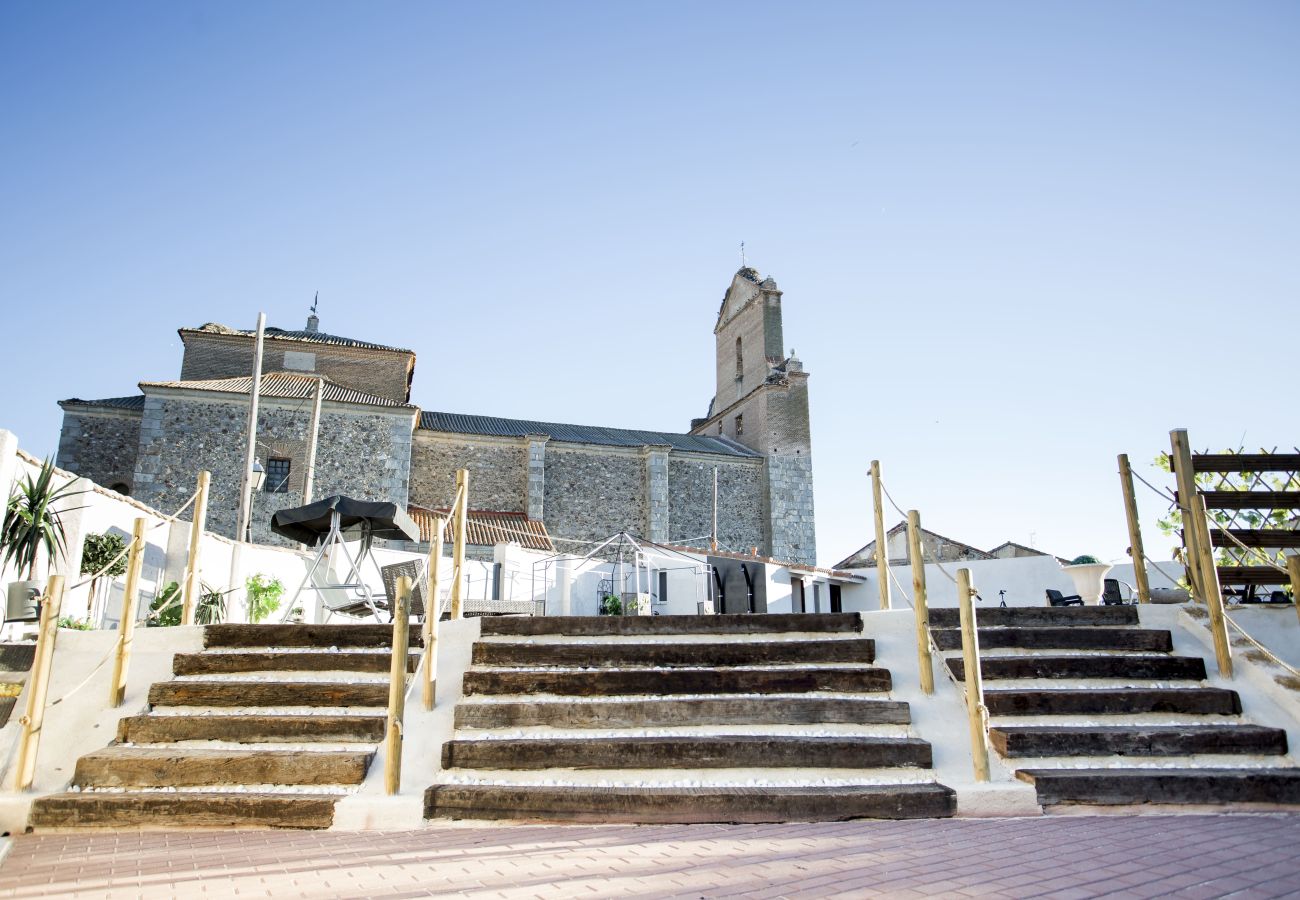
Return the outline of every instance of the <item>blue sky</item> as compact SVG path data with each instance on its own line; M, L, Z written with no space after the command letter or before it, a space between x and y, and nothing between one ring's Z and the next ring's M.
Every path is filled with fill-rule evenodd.
M744 240L751 263L785 290L785 337L811 374L819 559L829 565L870 539L868 461L879 457L892 494L938 532L987 548L1011 538L1063 555L1121 556L1127 544L1114 455L1128 451L1142 473L1180 425L1203 447L1295 445L1294 391L1276 378L1293 370L1300 259L1300 7L1289 3L184 3L10 3L0 5L0 295L6 332L0 422L36 454L56 449L61 398L116 396L179 371L178 327L214 321L251 328L260 309L279 327L300 327L318 289L324 330L417 350L414 401L428 409L683 431L713 395L713 320ZM1160 503L1142 498L1150 550L1171 545L1153 527Z

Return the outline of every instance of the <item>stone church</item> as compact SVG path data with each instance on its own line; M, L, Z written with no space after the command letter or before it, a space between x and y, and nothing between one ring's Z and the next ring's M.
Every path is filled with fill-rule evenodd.
M456 469L469 469L471 506L532 534L540 523L562 551L579 552L580 542L600 540L621 530L664 544L706 545L711 526L714 471L718 480L718 542L723 548L811 566L816 560L807 376L799 360L784 353L780 289L747 266L735 273L715 320L717 386L706 413L685 434L573 425L420 409L409 402L417 355L411 350L324 333L315 314L303 330L265 329L256 458L268 475L253 502L253 540L280 543L268 530L272 512L301 504L316 379L324 381L313 492L316 499L336 494L395 502L420 513L450 505ZM200 468L212 472L208 527L234 537L254 355L255 333L211 323L178 331L185 349L178 379L141 382L139 395L94 400L66 399L57 465L164 510L176 508L191 494Z

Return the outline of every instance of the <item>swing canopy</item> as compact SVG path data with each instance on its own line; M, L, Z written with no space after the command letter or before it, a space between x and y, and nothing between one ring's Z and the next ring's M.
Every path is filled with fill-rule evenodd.
M404 509L393 503L363 501L340 495L335 495L303 506L281 510L274 514L271 521L271 529L274 533L312 547L320 544L330 533L332 516L337 513L340 519L339 526L344 540L378 539L399 541L420 542L419 528Z

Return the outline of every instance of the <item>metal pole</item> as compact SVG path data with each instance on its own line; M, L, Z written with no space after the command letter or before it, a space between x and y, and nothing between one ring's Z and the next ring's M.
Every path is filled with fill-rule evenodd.
M407 575L397 579L393 618L390 675L390 686L385 747L385 788L388 795L398 794L400 788L403 741L403 725L409 643L409 624L412 582Z
M54 575L50 577L40 605L39 628L32 669L29 676L25 713L19 721L21 728L18 739L18 753L15 770L16 774L14 786L15 793L29 790L34 780L37 754L41 736L49 682L51 674L58 619L61 609L65 585L63 576Z
M1144 604L1151 602L1145 556L1134 490L1131 468L1127 454L1119 454L1118 461L1130 542L1130 552L1135 570L1135 579L1139 602Z
M911 509L908 513L908 539L912 573L914 615L921 688L925 694L932 694L934 690L933 665L929 634L927 592L921 541L921 525L918 511Z
M433 710L436 700L436 671L438 634L441 608L439 585L440 567L444 540L443 536L446 520L440 517L434 517L434 533L431 537L431 547L427 566L428 582L425 598L425 617L423 631L425 663L422 670L422 699L425 710Z
M316 379L311 416L309 427L305 466L306 467L303 495L303 505L309 504L313 500L314 480L320 420L323 397L324 377L317 375Z
M190 540L185 579L181 625L193 625L198 595L201 590L200 561L202 535L206 525L206 521L210 480L210 472L204 470L199 472L197 492L192 519Z
M139 516L134 522L132 542L128 560L126 581L110 688L109 706L115 708L121 705L124 699L135 625L136 608L144 553L146 520Z
M253 370L251 381L246 450L239 497L239 512L235 537L237 541L247 541L251 514L251 494L256 447L257 420L260 395L260 381L262 370L265 322L265 313L258 313Z
M718 469L715 465L713 469L712 519L710 548L715 554L718 550Z
M875 555L880 598L880 609L885 610L891 609L888 558L883 517L880 465L878 460L872 460L870 470L874 512L874 522L876 537Z
M974 770L976 782L987 782L990 778L985 710L983 698L976 616L972 601L974 591L971 586L970 570L962 568L957 571L957 588L962 639L967 712Z

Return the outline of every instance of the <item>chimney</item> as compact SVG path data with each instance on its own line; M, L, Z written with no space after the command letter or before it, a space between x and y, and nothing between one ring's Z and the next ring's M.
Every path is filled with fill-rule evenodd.
M319 329L319 317L313 312L308 318L305 330L311 333L316 333Z

